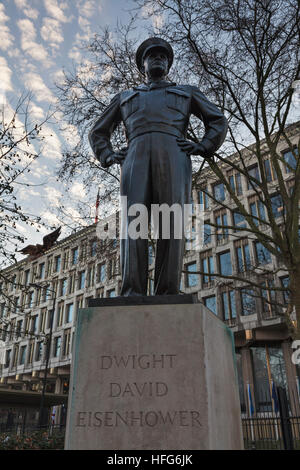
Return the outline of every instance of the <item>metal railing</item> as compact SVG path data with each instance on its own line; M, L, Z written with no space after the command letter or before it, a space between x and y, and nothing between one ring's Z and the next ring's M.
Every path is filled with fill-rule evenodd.
M242 419L242 425L244 441L244 446L245 450L300 450L300 424L299 401L299 397L292 393L288 401L286 390L281 387L277 387L276 392L278 402L274 405L271 397L266 397L265 404L265 411L259 411L253 416Z

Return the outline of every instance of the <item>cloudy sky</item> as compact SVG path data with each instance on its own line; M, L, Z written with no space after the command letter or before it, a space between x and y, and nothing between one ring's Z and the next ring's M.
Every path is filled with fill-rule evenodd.
M134 6L132 0L1 0L0 7L0 102L13 107L22 94L32 91L32 98L30 108L31 118L36 122L41 122L50 108L55 106L56 95L55 82L59 81L63 69L70 70L82 61L81 42L89 39L101 26L112 25L120 18L123 23L129 15L126 11ZM69 129L69 133L62 134L54 122L44 125L43 132L47 143L41 158L35 162L25 181L36 186L19 187L18 193L24 207L32 213L41 214L50 225L59 225L56 219L54 208L60 199L63 189L62 184L56 181L55 173L66 138L73 131L76 139L76 130ZM26 228L19 226L24 235L29 235L29 242L39 242L42 236L32 231L28 233ZM79 182L71 189L73 197L78 197L82 189Z

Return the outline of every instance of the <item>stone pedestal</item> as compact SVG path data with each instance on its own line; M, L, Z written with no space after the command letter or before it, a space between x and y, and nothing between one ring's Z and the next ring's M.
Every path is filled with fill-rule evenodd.
M231 331L211 312L200 304L120 305L115 305L85 308L79 311L75 338L74 342L66 439L66 449L109 450L155 450L242 449L240 408L234 356L234 345Z

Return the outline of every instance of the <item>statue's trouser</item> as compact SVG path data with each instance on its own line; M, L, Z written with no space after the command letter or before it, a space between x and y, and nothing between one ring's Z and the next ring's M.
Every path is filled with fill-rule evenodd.
M170 207L175 204L181 208L183 217L184 204L191 204L191 159L179 147L175 137L167 134L153 132L136 137L130 142L127 156L122 166L121 177L121 196L127 196L127 215L122 210L122 230L127 238L121 239L121 261L122 281L121 296L138 295L147 295L148 263L148 239L142 238L133 239L128 232L131 223L139 214L127 216L128 212L133 204L143 204L147 209L150 223L151 204L166 204ZM184 233L184 224L182 223L181 236L178 240L178 228L177 224L174 234L174 224L171 224L170 237L162 239L161 234L157 240L156 250L154 284L154 294L159 295L179 294L185 242ZM147 231L143 226L143 232Z

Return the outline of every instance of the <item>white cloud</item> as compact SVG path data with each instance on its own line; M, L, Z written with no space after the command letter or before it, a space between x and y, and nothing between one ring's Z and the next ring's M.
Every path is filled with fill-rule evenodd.
M51 66L52 64L48 59L48 54L45 48L40 44L35 41L36 37L36 31L33 22L28 19L20 19L17 23L21 33L21 46L22 50L32 57L35 60L43 62L43 65L47 67Z
M58 136L57 135L50 126L46 125L43 125L40 134L41 137L44 137L42 154L47 158L53 160L60 158L62 153L61 142Z
M1 56L0 57L0 74L1 78L0 85L0 95L4 94L8 91L12 91L13 89L11 82L11 78L12 72L9 67L5 58Z
M79 182L75 182L72 184L72 188L70 190L71 194L77 199L79 199L81 200L86 197L85 187L84 187L83 183Z
M43 21L43 25L41 29L41 35L44 41L49 42L50 46L57 49L58 48L60 43L64 41L64 39L61 28L61 24L57 19L45 17Z
M5 50L7 50L12 46L14 39L8 27L5 23L9 20L9 18L5 13L5 8L3 4L0 4L0 49Z
M31 102L29 106L29 111L31 116L34 120L38 120L40 122L44 120L45 118L45 110L42 108L36 105L32 102Z
M24 73L24 83L28 89L29 89L33 92L34 92L35 97L38 102L44 101L48 102L53 103L56 101L55 97L45 84L41 76L38 74L34 72Z
M47 222L49 225L53 225L56 226L61 225L61 223L57 217L55 213L50 212L50 210L45 210L47 211L42 212L41 216L43 220Z
M162 27L164 23L164 20L163 15L155 14L155 9L156 8L151 5L146 5L141 8L141 13L142 17L146 18L151 19L152 24L155 31L156 32L158 33Z
M17 7L18 8L23 11L21 12L26 16L32 19L37 19L39 15L39 14L38 10L33 8L29 5L27 0L15 0L15 3Z
M58 189L53 186L49 186L44 188L43 192L46 198L48 203L50 203L52 207L58 207L60 204L62 198L62 194Z
M66 4L62 2L61 1L59 5L57 0L44 0L44 4L45 8L50 16L54 18L60 22L66 23L66 22L70 21L71 18L66 16L63 10L67 7L67 4Z

